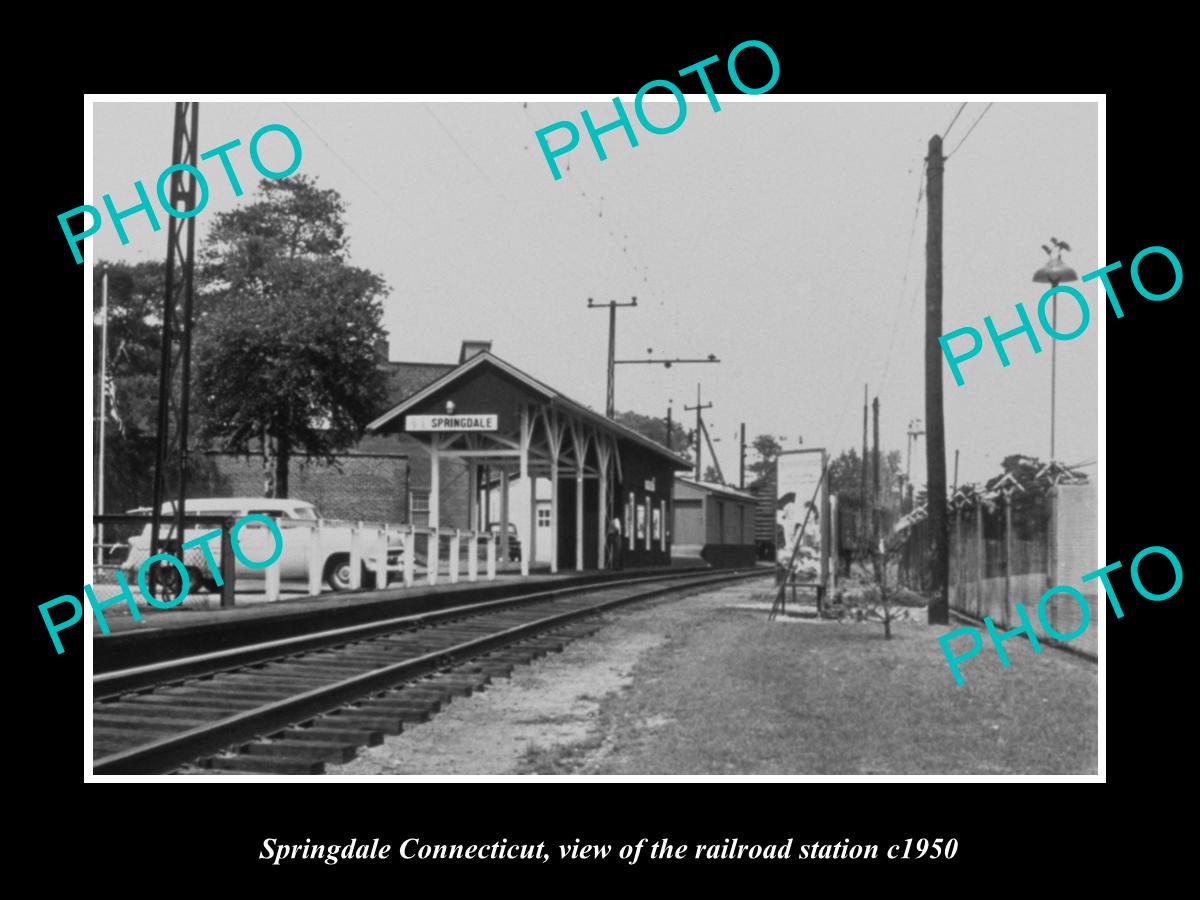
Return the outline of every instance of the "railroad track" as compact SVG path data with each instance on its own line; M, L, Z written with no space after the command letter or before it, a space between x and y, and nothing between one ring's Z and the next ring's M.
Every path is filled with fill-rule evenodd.
M384 734L398 734L408 725L426 721L455 697L483 690L493 677L509 677L514 667L550 652L601 627L591 617L624 604L771 573L753 570L643 578L545 591L431 613L396 618L94 676L93 681L93 770L95 774L135 774L184 773L198 767L231 773L323 774L325 763L350 761L360 747L381 744Z

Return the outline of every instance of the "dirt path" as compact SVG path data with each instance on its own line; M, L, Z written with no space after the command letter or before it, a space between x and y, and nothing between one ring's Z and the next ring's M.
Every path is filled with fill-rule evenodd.
M1012 667L1001 669L990 647L965 666L966 685L956 688L935 638L949 629L924 625L924 610L916 610L918 621L898 623L893 641L883 641L881 627L789 619L767 624L768 588L760 580L686 598L660 601L616 614L594 635L525 667L471 698L456 700L429 723L418 725L344 766L329 766L329 774L892 774L1083 774L1096 772L1097 666L1066 653L1046 649L1036 656L1025 641L1008 641Z

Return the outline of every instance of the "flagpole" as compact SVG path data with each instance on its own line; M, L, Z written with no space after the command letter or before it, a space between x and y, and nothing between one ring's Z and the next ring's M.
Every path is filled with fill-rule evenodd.
M105 478L105 446L108 384L107 379L108 286L108 268L106 264L102 271L102 321L100 379L100 413L98 469L98 513L102 515L105 510L104 496ZM104 563L104 525L100 524L97 531L97 566Z

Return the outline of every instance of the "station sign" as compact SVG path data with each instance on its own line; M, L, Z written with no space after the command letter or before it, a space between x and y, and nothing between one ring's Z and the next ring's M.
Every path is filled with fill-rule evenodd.
M498 431L498 414L475 414L461 415L454 415L410 415L406 417L406 431L411 432L479 431Z

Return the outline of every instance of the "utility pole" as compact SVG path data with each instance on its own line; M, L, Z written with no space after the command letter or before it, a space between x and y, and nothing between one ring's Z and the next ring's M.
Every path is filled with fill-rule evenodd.
M606 418L612 419L615 415L614 400L615 376L615 340L616 308L621 307L637 307L637 299L635 295L629 303L619 303L615 301L610 301L606 304L596 304L592 298L588 298L588 309L609 308L609 333L607 367Z
M673 411L671 405L673 401L669 400L666 422L666 440L665 445L668 450L672 450Z
M933 597L928 610L928 624L949 624L948 582L949 568L948 546L949 534L946 504L946 471L942 365L943 357L939 341L942 330L943 169L944 165L942 138L936 134L930 139L927 166L926 326L925 361L927 444L927 508L930 519Z
M868 385L864 384L863 420L862 435L862 465L860 489L860 494L862 505L861 509L862 515L859 528L860 538L865 542L868 531L867 511L871 508L868 504L867 499L868 463Z
M746 428L745 423L741 423L740 428L740 461L739 488L745 490L746 435Z
M168 216L168 240L166 264L157 424L157 444L153 490L150 555L161 553L160 535L161 511L170 452L169 429L173 374L177 364L180 369L180 396L178 409L179 499L175 509L177 525L176 538L181 545L185 539L183 531L187 485L187 448L195 218L194 214L185 218ZM172 163L168 205L180 213L196 209L197 178L184 172L198 173L198 103L175 103ZM177 330L178 354L172 352ZM155 574L162 571L162 565L155 567ZM158 577L153 577L157 592ZM178 326L172 325L178 314Z
M697 384L697 404L693 407L685 405L685 411L695 410L696 414L696 461L695 478L698 483L702 480L702 446L701 442L703 437L701 413L703 409L711 408L714 405L710 402L706 404L701 404L701 389L699 384Z
M715 451L715 447L707 429L707 428L701 420L700 424L704 434L705 439L708 444L713 459L717 474L718 483L724 485L725 481L718 457Z
M880 490L880 460L879 437L879 399L877 395L873 401L873 475L872 494L873 552L877 552L880 538L880 504L879 500Z
M108 265L102 269L102 321L100 379L100 406L98 472L98 514L103 515L105 510L105 468L107 407L108 305ZM97 534L97 554L96 565L101 565L103 561L104 525L99 524Z

